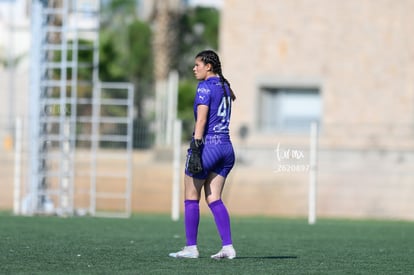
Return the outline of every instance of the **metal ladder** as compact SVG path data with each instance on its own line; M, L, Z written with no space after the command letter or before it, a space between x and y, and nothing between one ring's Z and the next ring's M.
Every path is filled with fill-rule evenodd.
M31 127L30 144L30 167L29 188L31 209L29 214L47 214L70 215L74 214L74 167L76 140L78 92L78 87L90 90L93 97L98 79L99 0L96 7L91 6L83 10L77 6L77 0L33 0L32 7L32 32L33 38L31 71L32 75L30 95L31 99L30 122ZM83 28L76 23L83 17L88 18L95 23L95 26ZM89 51L92 59L82 63L78 60L79 52ZM87 39L90 43L82 43L83 39ZM85 77L80 77L80 69Z

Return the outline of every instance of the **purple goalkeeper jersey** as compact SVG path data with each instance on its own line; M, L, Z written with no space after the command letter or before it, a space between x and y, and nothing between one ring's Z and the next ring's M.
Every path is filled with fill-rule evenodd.
M204 132L204 136L218 135L224 137L224 136L228 137L229 133L229 127L231 112L231 103L229 87L225 83L226 93L225 94L219 77L215 76L199 82L194 102L194 116L197 121L197 105L205 105L209 106L209 111L207 119L206 128Z
M186 170L186 174L193 177L201 179L206 179L211 171L225 177L229 174L235 162L235 157L233 148L229 134L229 125L231 113L231 103L229 86L225 83L226 93L225 95L222 84L219 77L211 77L206 80L199 82L194 102L194 115L197 120L197 105L207 105L209 109L206 126L204 133L204 141L201 160L202 158L203 171L195 175L193 175ZM187 163L192 150L188 149Z

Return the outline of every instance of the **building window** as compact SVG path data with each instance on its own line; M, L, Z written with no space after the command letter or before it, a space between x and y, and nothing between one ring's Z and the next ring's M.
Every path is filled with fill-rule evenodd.
M263 87L260 89L259 112L259 119L258 124L261 131L266 132L308 132L312 121L320 122L322 110L321 98L319 88L297 88L291 87L287 88L277 87Z

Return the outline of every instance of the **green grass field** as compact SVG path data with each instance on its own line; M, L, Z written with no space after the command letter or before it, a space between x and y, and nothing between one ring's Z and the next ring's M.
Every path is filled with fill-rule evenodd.
M48 217L16 217L3 213L0 217L0 274L179 274L414 274L414 223L406 222L374 221L322 220L311 226L303 219L284 219L257 217L232 217L233 239L239 256L233 260L213 260L208 257L220 248L220 243L213 220L210 216L202 216L200 225L199 240L200 259L176 259L168 257L168 253L180 249L184 244L183 221L173 222L168 216L156 215L136 215L129 219L116 219L81 217L68 218Z

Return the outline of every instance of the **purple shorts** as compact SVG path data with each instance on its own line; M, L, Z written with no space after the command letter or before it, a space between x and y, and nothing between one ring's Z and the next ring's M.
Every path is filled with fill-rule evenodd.
M185 170L185 174L192 177L199 179L206 179L209 173L213 172L218 174L226 178L230 172L234 165L235 161L235 156L233 147L231 142L229 139L225 139L215 136L211 137L207 136L204 142L201 159L202 159L203 170L199 173L195 174L189 173L186 166ZM191 149L188 149L187 154L187 160L191 153Z

